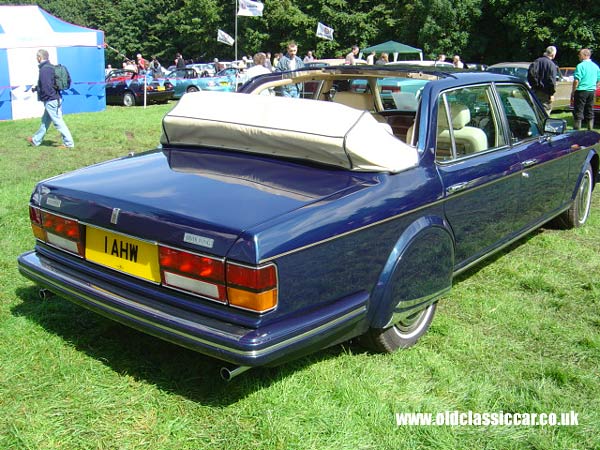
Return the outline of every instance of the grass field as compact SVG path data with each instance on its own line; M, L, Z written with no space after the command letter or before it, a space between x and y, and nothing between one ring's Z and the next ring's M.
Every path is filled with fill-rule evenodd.
M353 342L334 347L279 367L254 369L226 384L217 377L221 363L111 322L58 297L43 301L38 299L36 286L18 274L16 257L33 246L27 209L29 195L36 181L91 163L155 147L160 135L160 119L171 106L153 106L146 109L109 107L105 112L66 116L77 145L75 150L58 150L59 136L51 128L43 147L30 148L25 140L38 127L39 119L0 122L0 249L0 449L449 449L600 449L600 195L595 193L591 218L587 226L570 232L543 228L455 280L453 291L441 301L430 331L414 348L389 355L370 354ZM397 426L395 412L442 413L446 411L474 412L549 413L576 411L578 426Z

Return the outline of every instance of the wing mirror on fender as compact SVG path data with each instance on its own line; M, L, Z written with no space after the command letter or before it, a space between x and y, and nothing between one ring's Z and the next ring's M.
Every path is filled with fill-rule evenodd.
M544 122L544 133L556 134L560 134L565 133L567 126L567 122L563 119L547 118Z

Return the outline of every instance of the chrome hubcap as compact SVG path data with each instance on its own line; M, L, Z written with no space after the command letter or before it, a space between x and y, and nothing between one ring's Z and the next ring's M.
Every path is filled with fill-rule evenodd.
M394 325L394 329L397 335L405 339L408 339L420 333L421 329L426 325L429 317L433 310L433 305L426 308L400 320Z
M589 213L590 206L591 200L591 180L590 176L589 171L586 171L580 185L579 192L577 209L578 213L578 218L577 216L578 223L582 224L586 220Z

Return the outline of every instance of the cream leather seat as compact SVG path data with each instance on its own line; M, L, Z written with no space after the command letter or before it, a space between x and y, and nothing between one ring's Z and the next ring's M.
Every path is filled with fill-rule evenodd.
M341 92L337 92L333 98L333 102L345 105L357 109L370 111L374 110L374 102L373 95L369 93L361 93L355 92L343 91Z
M459 103L453 103L450 108L451 110L451 118L454 137L456 146L457 156L461 156L467 154L482 151L488 148L487 136L483 130L477 127L467 126L471 119L470 112L467 106ZM445 129L438 134L438 146L446 147L445 143L450 147L450 133L448 129ZM438 116L438 129L447 127L445 118L445 114L440 113Z

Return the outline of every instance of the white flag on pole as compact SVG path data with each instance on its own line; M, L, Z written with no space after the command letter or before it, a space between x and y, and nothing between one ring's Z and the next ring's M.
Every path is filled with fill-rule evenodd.
M264 4L261 2L253 0L239 0L239 9L237 13L238 16L262 16L263 14Z
M334 40L333 36L334 30L333 28L328 27L322 23L318 22L317 30L316 32L316 36L325 39L330 40Z
M235 41L234 38L222 30L218 29L217 41L226 44L232 47Z

